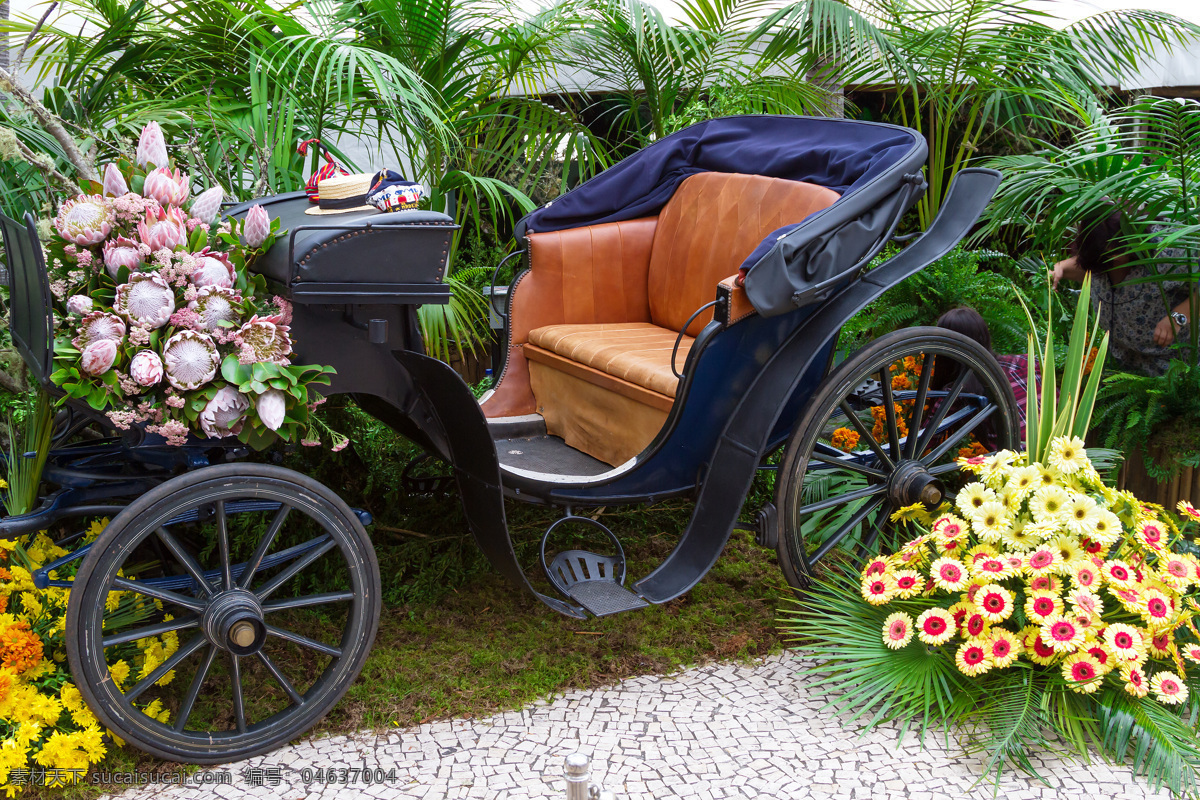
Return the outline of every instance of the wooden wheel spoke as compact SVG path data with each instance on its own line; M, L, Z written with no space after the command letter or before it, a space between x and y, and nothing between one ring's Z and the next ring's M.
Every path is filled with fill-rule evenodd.
M215 504L216 509L217 541L220 561L221 579L221 588L226 591L233 588L231 567L230 546L228 528L224 502L219 500Z
M890 367L882 367L878 374L878 378L882 387L883 403L889 446L888 452L896 459L900 451L900 440L893 393L893 388L891 382Z
M844 452L818 441L814 448L814 456L810 458L810 463L825 464L832 468L846 469L881 481L887 479L887 474L880 470L862 465Z
M873 511L885 502L885 498L880 497L867 502L859 509L835 532L825 539L817 549L808 559L810 565L818 562L832 549L836 546L868 516Z
M966 435L976 428L998 410L999 406L994 403L988 403L957 430L948 435L947 439L928 456L921 460L927 465L933 465L944 456Z
M171 656L133 687L125 693L126 700L131 703L139 696L161 679L182 661L208 642L204 633L198 633L182 646Z
M135 581L118 577L113 579L112 586L122 590L129 591L184 607L197 612L202 612L207 605L202 601L151 585L143 581Z
M106 637L102 640L102 647L106 648L153 636L157 636L166 632L196 627L199 623L198 617L189 614L189 616L159 623Z
M314 640L300 634L267 624L266 629L268 634L333 657L340 658L342 654L341 649Z
M275 680L284 690L288 695L292 702L297 705L302 705L305 701L304 697L299 694L279 668L269 658L265 653L260 650L254 654L263 665L268 670Z
M862 422L849 406L845 399L840 402L839 407L859 434L861 440L865 440L868 445L886 469L894 469L894 462L882 449L871 433L865 427Z
M241 672L239 658L236 654L228 653L230 669L231 689L236 728L239 733L245 733L247 728L243 693L241 683Z
M203 570L195 559L169 531L164 526L160 526L155 532L157 536L191 576L199 588L206 596L211 594L211 587Z
M206 651L204 659L193 678L186 696L179 710L173 727L176 732L181 732L185 729L187 720L190 716L205 680L217 654L217 648L210 644Z
M964 370L956 378L949 391L939 404L925 430L921 432L917 446L915 458L920 458L929 448L937 434L938 429L954 404L957 400L963 388L970 373ZM910 437L915 433L910 431Z
M795 512L799 515L806 515L827 509L884 493L887 489L886 485L879 484L825 499L802 507Z
M238 582L239 588L248 589L263 559L273 543L287 516L292 507L282 503L270 524L267 531L263 535L250 559L246 564Z
M915 459L917 455L917 447L923 414L933 370L934 355L926 353L926 357L922 359L922 366L911 418L904 456L907 459Z
M263 603L262 608L264 613L291 609L353 600L355 596L353 592L332 592L284 599Z
M327 534L311 541L309 543L321 542L315 546L304 556L293 562L286 568L254 592L260 602L264 600L282 585L334 547L336 543L332 536Z

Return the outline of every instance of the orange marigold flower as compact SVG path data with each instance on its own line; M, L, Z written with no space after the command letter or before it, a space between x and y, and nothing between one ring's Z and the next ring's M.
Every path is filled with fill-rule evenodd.
M988 451L986 447L980 441L973 441L967 446L959 449L957 457L967 459L979 456L986 455Z
M4 613L7 611L9 599L9 595L5 594L0 594L0 613Z
M0 580L9 581L13 579L12 574L6 569L0 566ZM5 551L0 550L1 553Z
M898 390L902 390L911 388L911 382L906 374L902 374L892 377L892 388Z
M851 452L857 445L860 439L860 434L845 427L840 427L834 431L831 439L833 446L845 452Z
M1089 375L1093 368L1095 360L1098 354L1098 347L1092 347L1089 353L1088 359L1083 369L1083 375Z
M30 631L28 623L21 621L12 624L0 631L0 665L20 673L40 664L43 654L43 644L40 638Z

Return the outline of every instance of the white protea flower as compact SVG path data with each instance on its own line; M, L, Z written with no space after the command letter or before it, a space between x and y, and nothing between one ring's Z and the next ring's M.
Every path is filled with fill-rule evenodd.
M268 429L275 431L282 425L286 415L286 395L281 390L269 389L257 396L255 404L259 418Z
M139 166L144 169L151 165L155 167L168 167L168 155L163 134L157 121L150 121L142 130L136 150L136 160Z
M103 177L102 190L104 195L115 197L121 197L129 192L129 188L123 175L114 163L109 163L105 169Z
M236 281L236 272L226 253L217 252L206 248L195 255L197 262L197 267L189 276L190 281L197 287L216 286L232 288Z
M175 295L173 290L158 272L131 273L128 282L117 287L114 302L114 311L124 317L131 324L138 324L152 330L161 327L166 324L175 310Z
M117 237L105 242L103 249L103 258L107 272L114 281L118 278L120 269L124 267L132 273L144 262L137 242L122 236Z
M120 341L126 334L126 323L117 315L101 311L93 311L84 315L79 323L79 334L71 340L74 347L81 351L94 341L107 340Z
M240 347L239 359L241 363L271 362L287 365L292 349L288 326L280 323L278 314L262 318L256 315L243 325L236 335L234 341Z
M245 412L249 409L250 402L248 398L234 387L228 385L219 389L201 412L199 418L201 428L208 438L221 438L239 433L244 423Z
M190 209L190 215L204 224L211 224L217 219L224 196L224 190L219 186L215 186L199 194L194 200Z
M110 205L102 195L80 195L72 200L67 200L60 206L59 213L54 222L55 228L63 238L78 246L89 247L100 243L111 233L114 220Z
M235 290L217 285L210 285L199 288L196 299L188 303L188 308L196 312L204 329L210 331L217 330L224 321L235 323L240 322L240 313L235 304L240 303L243 299Z
M191 391L211 381L216 374L220 359L215 343L207 334L189 330L178 331L168 339L163 348L163 359L168 382L178 390Z

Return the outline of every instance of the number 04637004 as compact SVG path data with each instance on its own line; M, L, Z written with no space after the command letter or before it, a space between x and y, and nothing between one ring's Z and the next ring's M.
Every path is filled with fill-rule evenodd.
M304 784L322 783L329 784L354 784L359 783L366 784L393 783L398 780L395 767L386 770L381 767L371 768L364 767L360 768L304 768L300 770L301 780Z

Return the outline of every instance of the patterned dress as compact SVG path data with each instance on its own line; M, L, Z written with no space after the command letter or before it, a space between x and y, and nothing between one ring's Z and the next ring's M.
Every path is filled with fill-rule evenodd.
M1125 371L1151 375L1161 375L1167 370L1170 360L1182 357L1178 348L1157 346L1154 341L1154 329L1169 311L1188 298L1190 282L1179 280L1168 280L1131 284L1134 280L1154 274L1146 265L1134 265L1121 283L1114 285L1105 273L1093 273L1091 302L1102 328L1110 333L1108 357L1111 365ZM1166 248L1161 251L1165 261L1156 272L1189 272L1184 263L1185 253L1179 248Z

